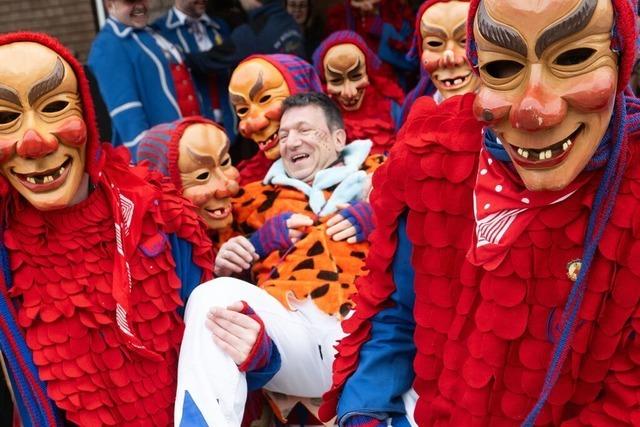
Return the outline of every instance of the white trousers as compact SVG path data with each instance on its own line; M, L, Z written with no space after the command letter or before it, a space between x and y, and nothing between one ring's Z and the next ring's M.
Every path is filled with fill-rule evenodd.
M237 365L213 341L211 331L205 327L206 316L211 307L226 307L232 303L241 300L246 301L261 318L268 334L274 342L280 353L282 362L280 371L263 387L271 391L302 397L320 397L331 385L332 366L335 355L335 343L344 336L338 319L319 310L311 300L292 303L294 310L289 310L265 291L251 284L232 278L219 278L200 285L192 292L185 310L185 331L180 353L175 411L175 425L205 425L219 427L233 427L241 425L247 392L245 374L239 371ZM194 411L201 418L199 424L193 421Z

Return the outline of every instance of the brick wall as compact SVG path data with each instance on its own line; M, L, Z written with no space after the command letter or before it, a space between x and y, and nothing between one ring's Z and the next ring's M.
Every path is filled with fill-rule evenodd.
M97 20L94 13L95 0L0 0L0 33L24 30L46 32L60 39L62 43L74 51L81 61L85 61L89 51L91 43L97 31ZM153 20L163 13L173 4L173 0L150 0L150 15Z

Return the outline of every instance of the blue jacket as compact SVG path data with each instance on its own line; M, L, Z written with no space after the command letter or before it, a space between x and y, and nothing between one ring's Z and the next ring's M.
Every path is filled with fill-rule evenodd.
M304 39L300 28L291 15L290 16L278 1L268 3L248 13L247 22L235 28L232 32L228 41L222 45L213 48L208 52L188 55L189 65L198 72L204 74L215 72L222 69L234 68L240 61L253 54L270 54L281 53L292 54L304 58L305 54Z
M341 426L350 416L365 415L382 420L393 417L393 425L408 425L404 417L406 411L401 396L411 388L414 378L413 363L416 351L413 336L415 328L413 309L415 294L413 287L414 271L410 262L412 247L406 232L406 217L402 217L399 222L398 231L398 248L393 260L392 269L396 290L390 298L396 304L382 310L371 319L371 338L361 346L358 367L345 384L337 409L338 421Z
M222 117L214 112L210 95L210 84L214 82L205 75L199 74L193 74L196 90L201 99L201 115L224 125L226 131L232 142L237 132L236 125L236 116L228 97L228 86L230 75L229 70L220 70L215 77L215 82L219 96L219 101ZM181 21L173 6L167 13L156 20L152 25L159 33L176 46L180 47L185 54L200 52L196 39L190 30L187 22ZM221 45L229 36L230 32L228 25L222 20L208 17L205 13L200 20L209 38L215 46Z
M134 161L136 157L136 147L144 132L155 125L170 122L181 118L181 113L177 102L175 89L169 65L169 60L156 42L149 28L142 30L136 30L109 18L93 42L88 60L88 64L96 78L102 95L112 120L112 141L114 145L126 145L130 150Z

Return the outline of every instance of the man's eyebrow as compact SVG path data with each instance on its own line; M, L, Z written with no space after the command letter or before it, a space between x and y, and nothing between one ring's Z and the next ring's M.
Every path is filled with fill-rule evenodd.
M256 81L250 90L249 94L249 98L252 99L262 90L264 86L263 81L263 73L261 70L258 75L258 77Z
M18 95L17 91L9 87L2 84L0 84L0 99L10 102L18 106L22 106L21 102Z
M423 23L421 23L421 28L423 32L428 34L429 35L434 35L444 39L448 38L446 32L439 28L430 26Z
M525 57L527 56L527 49L526 44L522 37L514 30L498 23L489 16L484 5L484 1L481 1L479 6L477 18L478 20L478 28L481 35L490 42L496 45L515 52Z
M63 81L65 74L65 70L61 60L57 58L53 71L48 75L36 83L29 91L28 96L28 101L32 106L40 97L58 87Z
M582 0L578 7L573 11L544 31L537 41L535 47L536 55L540 58L547 47L567 36L577 33L587 26L595 12L597 4L597 0Z

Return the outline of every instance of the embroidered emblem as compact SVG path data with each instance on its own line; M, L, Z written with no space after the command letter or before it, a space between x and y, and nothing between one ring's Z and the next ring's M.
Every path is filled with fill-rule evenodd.
M567 265L567 276L571 281L575 282L577 279L582 265L582 261L579 259L575 259L577 260L570 261Z

